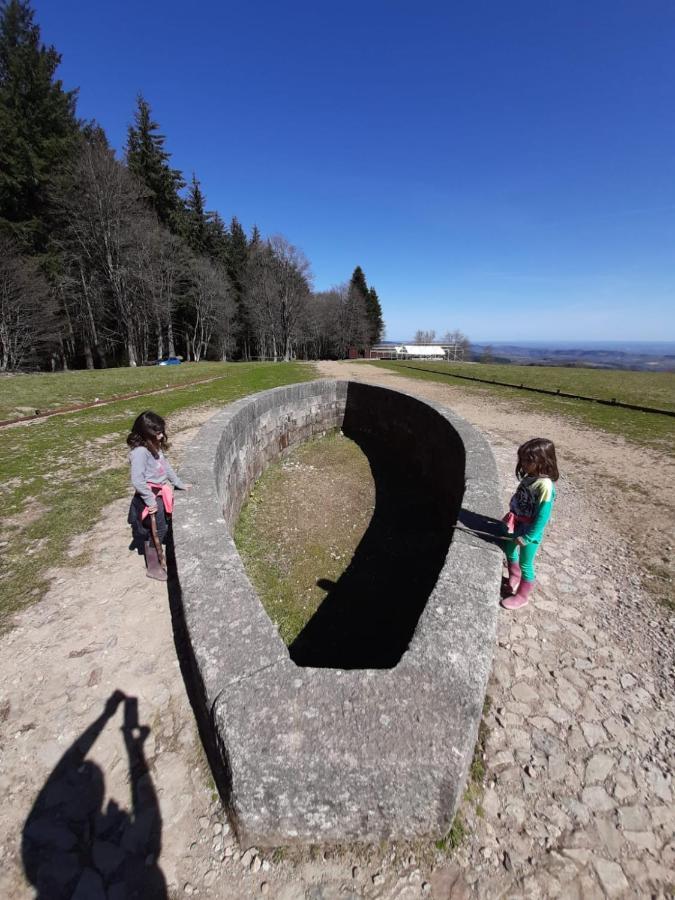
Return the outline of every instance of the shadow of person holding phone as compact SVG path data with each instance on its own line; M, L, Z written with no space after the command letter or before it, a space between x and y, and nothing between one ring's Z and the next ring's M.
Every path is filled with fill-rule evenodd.
M158 862L161 845L161 817L157 797L142 748L151 730L139 724L137 699L116 690L108 699L100 716L78 737L61 758L39 793L24 826L22 841L22 858L27 878L36 889L38 900L124 900L131 898L167 898L166 884ZM86 756L121 704L125 707L122 732L127 754L131 795L131 812L122 809L115 800L109 800L104 809L105 781L103 770Z

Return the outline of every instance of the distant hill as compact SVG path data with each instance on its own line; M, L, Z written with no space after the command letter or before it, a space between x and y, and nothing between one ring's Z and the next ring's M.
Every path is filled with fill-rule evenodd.
M471 343L472 359L479 360L486 346L491 347L496 361L522 365L545 365L569 367L579 366L603 369L649 371L675 371L675 343L662 342L651 344L644 342L629 342L603 345L588 343L585 347L581 341L579 346L554 346L496 343Z

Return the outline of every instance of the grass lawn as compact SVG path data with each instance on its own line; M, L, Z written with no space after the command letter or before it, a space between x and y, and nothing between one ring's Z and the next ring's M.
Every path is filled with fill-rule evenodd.
M619 435L636 442L645 443L672 454L675 418L662 415L629 410L582 401L524 392L514 388L468 381L452 376L458 375L497 380L515 384L561 391L634 404L675 410L675 373L660 373L491 364L443 363L413 360L409 361L378 361L370 364L394 370L407 377L452 384L465 390L486 393L514 403L514 409L520 404L546 412L569 416L590 427Z
M349 563L369 523L375 501L375 490L368 460L356 443L335 432L307 442L296 448L282 460L270 464L256 484L237 522L234 537L247 571L270 618L277 626L283 640L289 646L322 603L327 589L316 582L326 580L336 582Z
M0 500L2 507L0 530L0 626L10 614L42 596L47 585L46 573L50 567L71 563L67 553L71 538L88 530L105 504L130 492L125 437L136 414L149 407L168 419L169 436L181 428L180 419L191 408L210 406L218 407L247 394L285 384L312 379L316 372L311 365L296 363L209 363L168 369L147 368L8 377L0 379L0 402L5 410L24 403L16 385L27 384L32 398L40 396L40 408L66 405L88 399L127 393L130 389L147 390L159 386L178 376L176 383L198 377L227 376L204 385L192 386L147 398L117 401L108 405L0 430ZM95 390L86 382L89 378L97 381Z
M214 362L202 362L163 367L118 368L90 371L85 370L47 374L26 374L8 375L0 377L0 421L32 414L38 409L43 412L62 407L93 402L97 399L106 400L133 393L164 388L204 379L234 375L233 364Z

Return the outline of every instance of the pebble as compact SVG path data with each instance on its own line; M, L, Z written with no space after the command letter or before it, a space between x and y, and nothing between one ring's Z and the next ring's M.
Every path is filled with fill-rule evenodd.
M262 882L260 888L260 890L261 894L266 895L269 893L269 884L266 882Z
M384 876L380 873L376 873L372 878L372 882L374 886L380 886L384 884L385 880Z

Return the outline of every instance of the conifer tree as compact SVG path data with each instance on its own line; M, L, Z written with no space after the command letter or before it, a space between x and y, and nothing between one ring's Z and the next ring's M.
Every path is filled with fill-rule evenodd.
M375 289L372 286L368 291L366 298L366 312L369 323L369 337L371 346L381 341L384 334L384 323L381 306L378 295Z
M235 317L235 325L239 340L240 356L247 360L250 356L251 326L249 313L244 298L246 274L249 256L249 246L245 232L235 215L230 224L227 244L226 263L226 269L232 289L236 312Z
M358 291L365 301L368 293L368 287L364 273L360 266L357 266L354 270L350 282L350 289Z
M208 226L209 228L209 253L213 259L223 265L225 265L228 245L228 235L226 225L218 211L208 214L209 218Z
M61 58L55 48L41 44L39 26L33 22L34 13L27 0L6 0L0 7L0 227L14 236L26 251L41 252L45 249L48 234L49 188L52 179L71 158L76 146L78 130L75 115L76 91L63 91L62 82L54 77Z
M210 229L210 218L205 209L205 198L194 172L185 203L184 226L184 232L186 240L193 252L199 255L204 255L209 252L212 235Z
M368 324L368 330L367 341L371 346L381 340L384 332L384 323L379 298L374 288L369 288L363 270L357 265L352 275L349 287L350 293L356 293L362 300Z
M159 124L153 120L149 103L139 94L137 100L137 106L134 116L134 125L129 126L126 150L126 159L129 170L141 181L147 191L147 201L155 211L160 221L176 233L179 229L182 206L178 191L185 185L181 172L169 166L170 155L164 148L166 137L159 132Z

